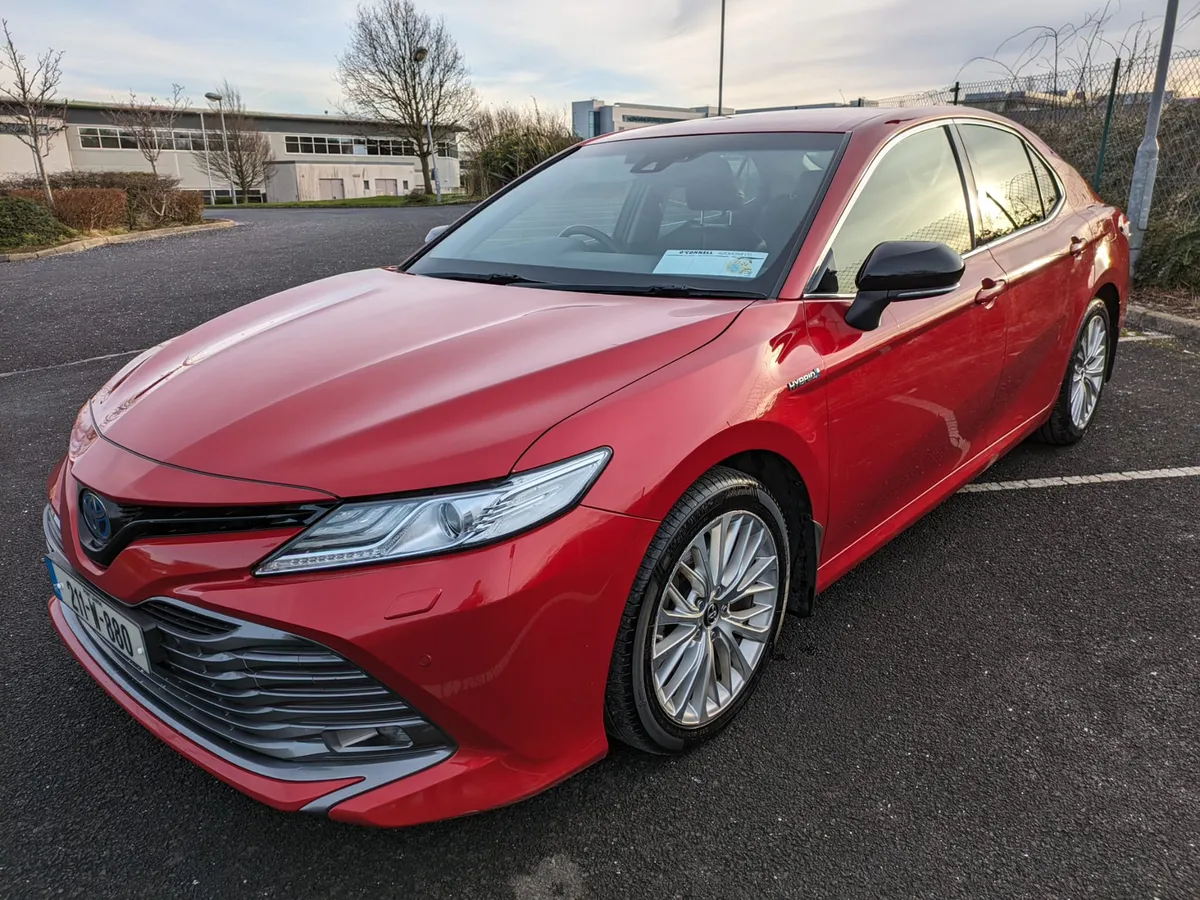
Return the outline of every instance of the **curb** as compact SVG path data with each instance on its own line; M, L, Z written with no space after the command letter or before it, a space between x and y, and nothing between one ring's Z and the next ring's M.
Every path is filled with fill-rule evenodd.
M1149 309L1130 303L1127 308L1126 319L1127 326L1144 330L1148 329L1189 339L1200 340L1200 320L1192 319L1172 314Z
M0 254L0 263L30 260L83 251L106 245L130 243L170 236L200 232L235 226L240 223L227 219L214 219L198 225L174 226L160 229L84 239L37 251Z

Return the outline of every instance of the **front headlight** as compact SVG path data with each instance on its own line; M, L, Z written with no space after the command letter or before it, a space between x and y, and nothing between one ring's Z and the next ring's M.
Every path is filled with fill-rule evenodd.
M387 500L346 503L336 508L262 563L255 574L266 575L341 567L418 557L471 548L512 536L551 519L580 502L612 455L606 447L541 468L515 475L494 486L469 491Z

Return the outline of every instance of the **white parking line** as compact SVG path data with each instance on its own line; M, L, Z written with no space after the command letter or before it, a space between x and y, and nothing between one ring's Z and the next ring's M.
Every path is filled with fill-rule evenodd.
M51 365L0 373L0 378L44 371L94 362L134 355L144 352L143 349L104 355Z
M1119 472L1090 475L1054 477L998 482L976 482L962 487L959 492L981 492L1015 490L1089 484L1097 484L1141 480L1162 479L1200 476L1200 466L1184 467Z

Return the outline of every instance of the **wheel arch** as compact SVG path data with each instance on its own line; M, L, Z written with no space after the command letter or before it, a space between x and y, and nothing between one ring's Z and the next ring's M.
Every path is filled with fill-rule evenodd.
M1104 302L1109 318L1109 351L1105 377L1106 381L1110 379L1113 373L1119 338L1121 323L1121 295L1116 285L1111 281L1107 281L1094 288L1094 295Z
M821 525L814 520L811 497L803 478L793 464L785 456L770 450L754 449L740 452L721 461L719 465L740 471L759 480L778 501L788 529L790 548L793 563L787 610L802 617L811 615L815 599L816 573L822 530Z

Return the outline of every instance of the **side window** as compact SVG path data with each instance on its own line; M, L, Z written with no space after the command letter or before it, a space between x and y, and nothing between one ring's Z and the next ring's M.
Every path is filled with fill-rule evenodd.
M1035 152L1031 150L1029 155L1032 162L1044 209L1044 213L1048 215L1058 203L1061 195L1056 181L1049 169L1047 163Z
M844 220L831 249L831 254L816 290L821 293L835 292L842 294L854 294L857 272L868 255L881 242L893 240L924 240L944 242L962 254L971 249L971 229L963 179L945 128L935 128L919 132L903 139L889 150L875 169Z
M960 129L975 180L982 225L976 244L983 244L1043 220L1044 214L1038 183L1023 141L1013 133L984 125L961 125Z

